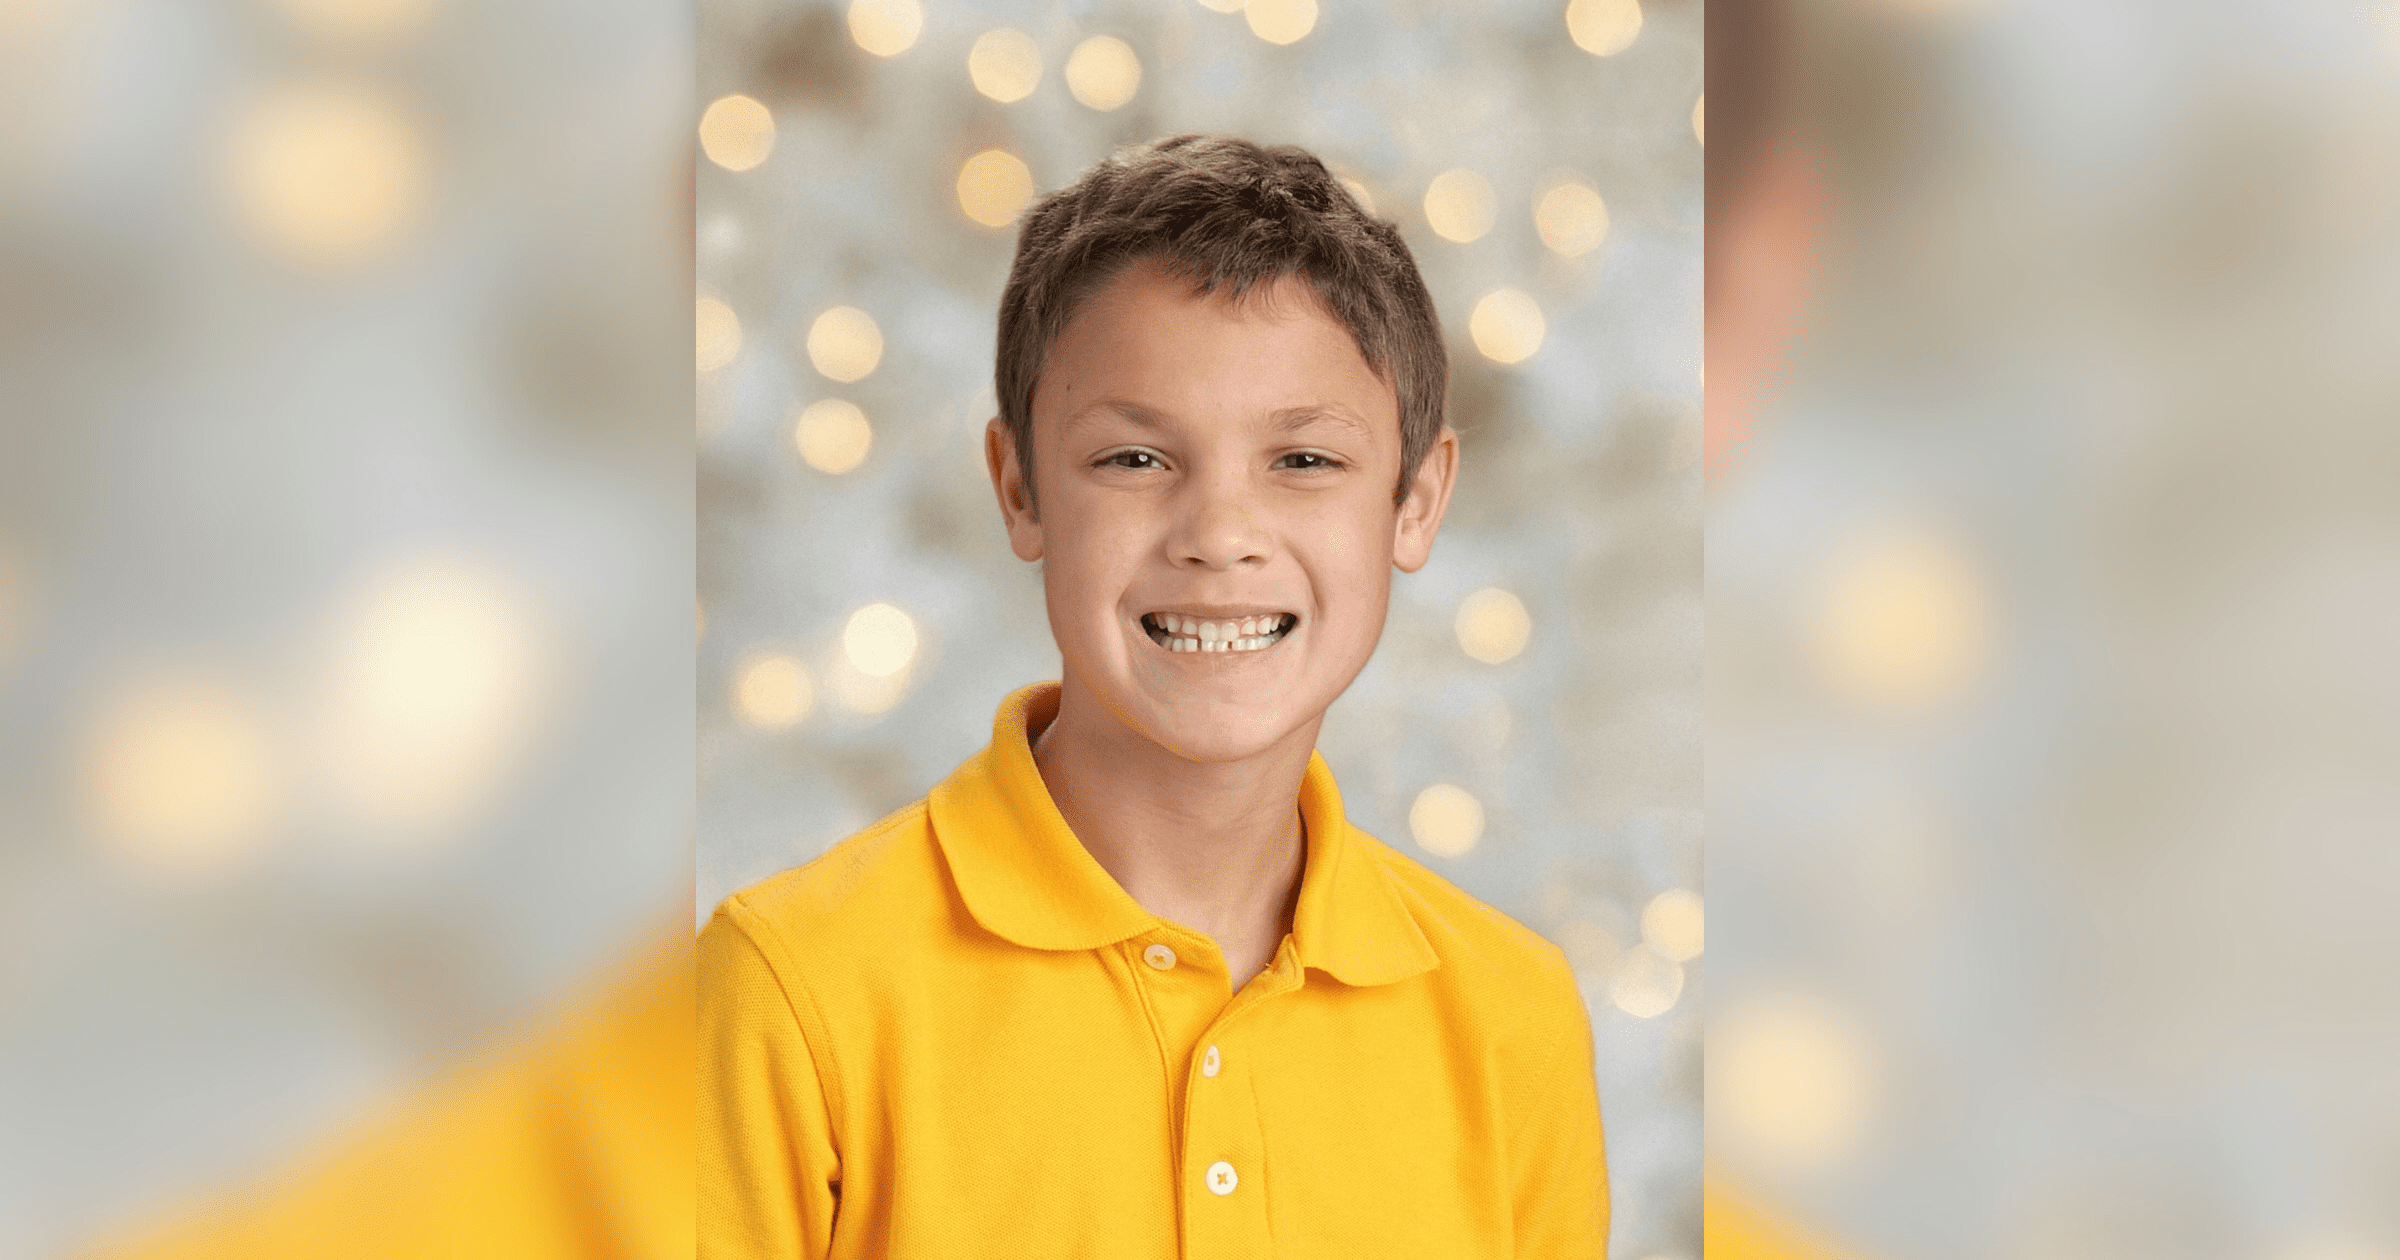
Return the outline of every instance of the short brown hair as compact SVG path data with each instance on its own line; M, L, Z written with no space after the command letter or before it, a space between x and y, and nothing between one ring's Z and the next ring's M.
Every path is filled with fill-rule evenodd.
M1281 276L1302 276L1352 336L1370 368L1391 378L1398 400L1403 452L1396 502L1443 425L1448 361L1434 304L1395 225L1369 216L1316 156L1294 146L1263 147L1242 138L1182 135L1120 151L1036 205L1025 219L999 309L995 393L1030 494L1033 395L1049 349L1078 306L1137 260L1153 258L1206 294L1227 288L1237 297Z

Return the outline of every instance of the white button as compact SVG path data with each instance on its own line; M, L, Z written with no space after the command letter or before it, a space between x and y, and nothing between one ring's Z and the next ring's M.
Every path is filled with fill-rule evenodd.
M1208 1168L1206 1178L1208 1188L1214 1193L1220 1196L1232 1194L1238 1183L1238 1176L1230 1162L1218 1161Z
M1147 947L1143 956L1146 962L1154 968L1162 971L1173 968L1176 963L1176 956L1173 950L1163 943L1154 943Z
M1212 1045L1207 1048L1202 1062L1201 1069L1203 1076L1212 1078L1218 1074L1221 1065L1220 1056L1217 1048Z

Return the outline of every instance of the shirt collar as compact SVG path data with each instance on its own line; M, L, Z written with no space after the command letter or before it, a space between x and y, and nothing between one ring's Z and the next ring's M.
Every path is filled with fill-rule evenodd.
M1022 688L1005 699L996 714L992 742L932 790L929 805L933 828L968 909L984 927L1024 947L1058 950L1096 949L1154 929L1164 921L1141 907L1091 856L1061 817L1034 763L1028 733L1055 718L1061 689L1055 682ZM1396 882L1346 822L1332 773L1313 751L1298 798L1307 837L1307 857L1292 930L1299 961L1355 986L1389 983L1431 970L1439 961L1411 913Z

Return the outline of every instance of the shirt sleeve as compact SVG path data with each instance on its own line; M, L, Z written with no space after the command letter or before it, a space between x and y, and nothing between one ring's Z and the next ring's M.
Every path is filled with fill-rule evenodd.
M1593 1068L1593 1042L1589 1020L1578 993L1571 1002L1572 1022L1561 1029L1549 1068L1510 1143L1516 1255L1527 1260L1598 1260L1606 1255L1610 1209L1601 1124Z
M697 1237L699 1260L746 1260L751 1257L826 1257L830 1250L840 1182L840 1165L821 1076L789 994L763 951L727 909L720 909L700 935L698 944Z

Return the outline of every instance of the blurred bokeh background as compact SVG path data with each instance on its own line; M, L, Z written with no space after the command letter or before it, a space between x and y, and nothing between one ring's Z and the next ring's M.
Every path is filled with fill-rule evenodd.
M1163 3L711 0L699 10L697 246L700 777L696 913L912 801L987 742L993 710L1009 690L1058 673L1036 571L1009 555L981 460L998 305L1021 207L1123 145L1188 131L1307 146L1408 238L1448 329L1463 470L1443 535L1423 572L1399 576L1381 650L1331 715L1320 738L1352 819L1566 948L1593 1016L1620 1256L1699 1254L1701 902L1701 6L1689 0L1485 3L1169 0Z
M691 465L682 354L688 255L690 9L614 0L8 0L0 5L0 1257L54 1256L227 1197L257 1192L592 993L606 992L683 917L691 845ZM294 1251L368 1255L371 1213ZM503 1238L504 1196L460 1230ZM547 1160L585 1158L591 1135L560 1132ZM444 1147L436 1165L479 1170L478 1152ZM556 1083L529 1069L520 1098Z
M2400 7L2386 1L1826 0L1793 5L1791 120L1828 186L1819 290L1799 354L1739 464L1712 489L1708 524L1710 939L1709 1155L1740 1186L1858 1254L1895 1257L2237 1257L2320 1260L2400 1256L2400 917L2396 917L2400 588Z

